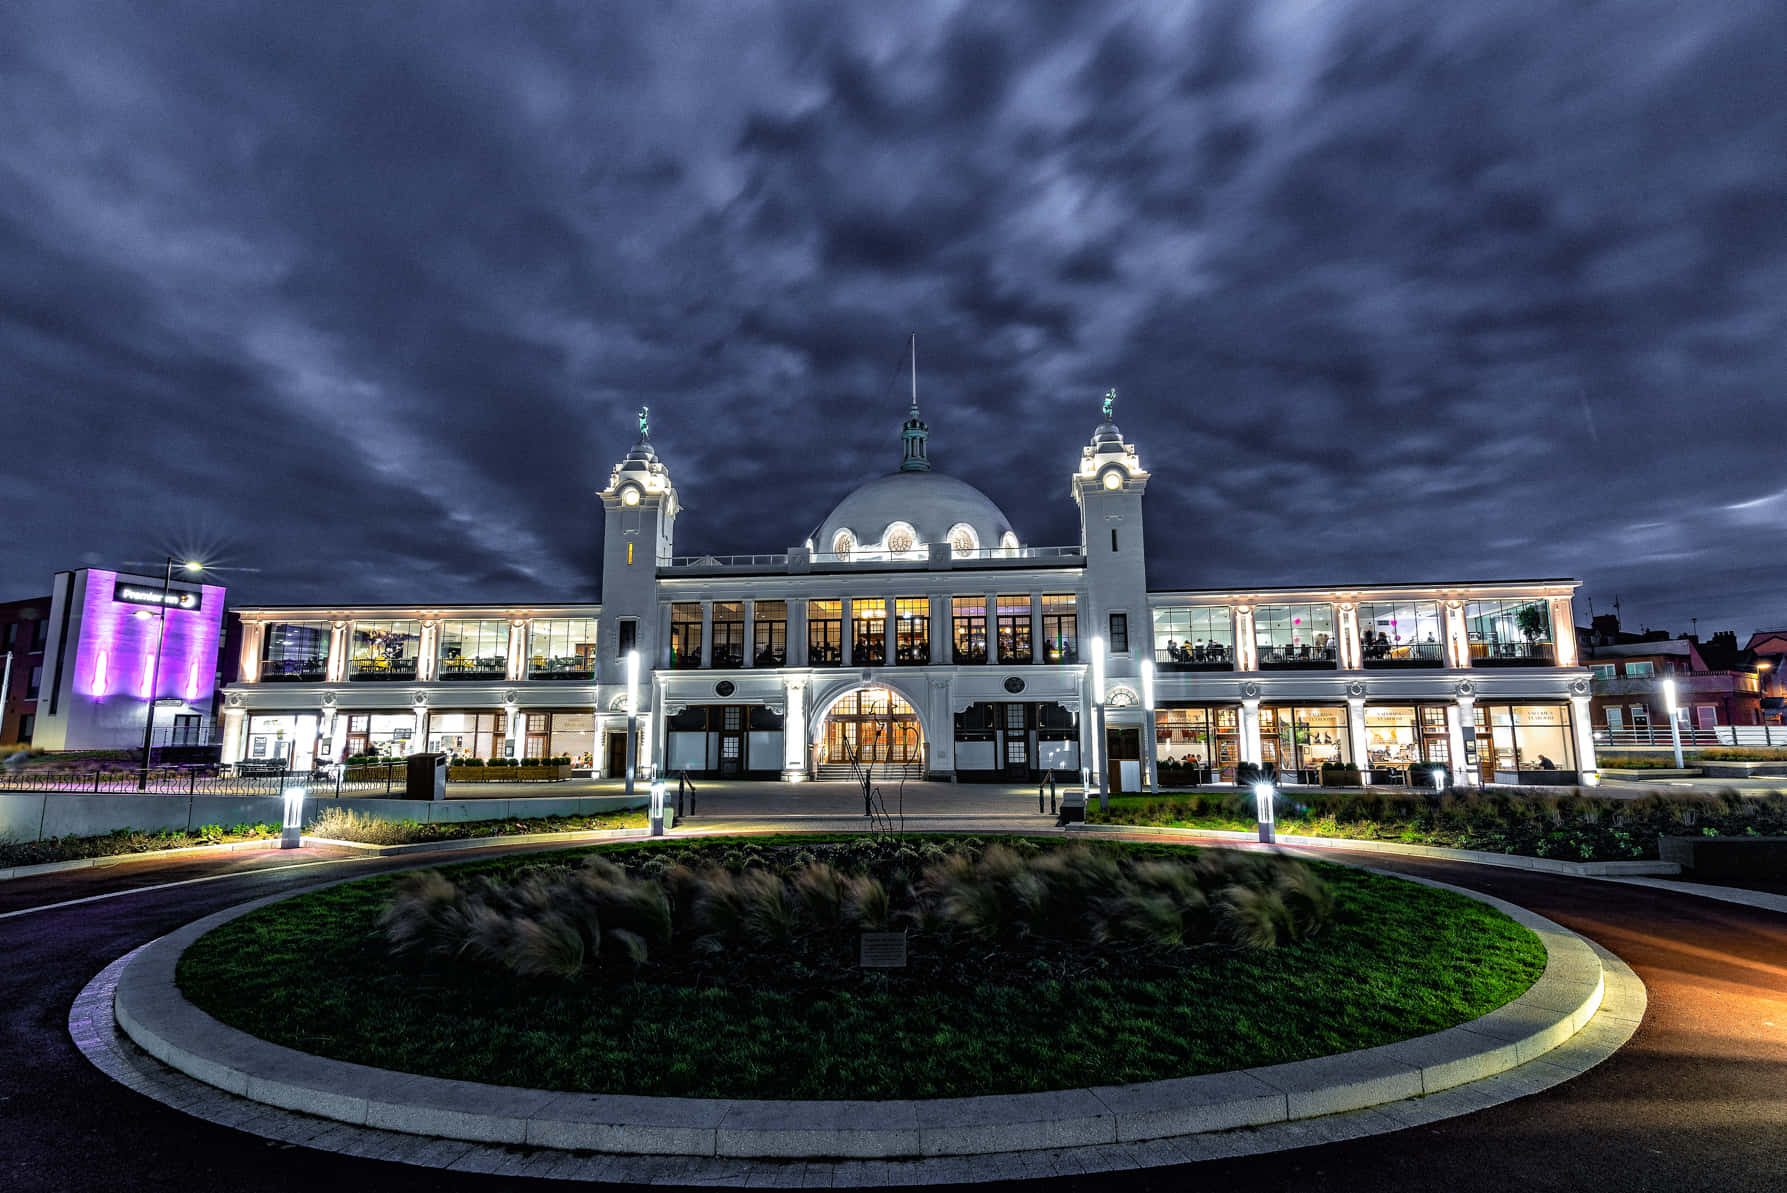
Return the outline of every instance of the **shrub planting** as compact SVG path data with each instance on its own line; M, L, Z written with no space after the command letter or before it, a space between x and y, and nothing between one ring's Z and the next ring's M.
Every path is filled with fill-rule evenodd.
M578 816L563 816L485 821L426 823L411 819L393 820L378 818L350 809L329 807L307 823L304 832L308 836L378 845L397 845L507 835L640 828L648 826L644 810L626 810Z
M0 866L12 867L91 858L117 856L257 839L276 838L280 835L280 825L267 823L227 825L205 825L188 832L176 830L145 831L125 828L103 835L83 837L71 836L26 842L0 837Z
M1281 792L1276 807L1279 834L1391 841L1578 861L1655 859L1660 835L1787 835L1787 795L1742 796L1736 793L1668 792L1627 799L1582 793L1528 792L1514 787L1438 791L1399 789L1323 792ZM1191 793L1166 797L1113 797L1108 814L1089 807L1090 822L1248 831L1255 825L1251 794L1237 793Z

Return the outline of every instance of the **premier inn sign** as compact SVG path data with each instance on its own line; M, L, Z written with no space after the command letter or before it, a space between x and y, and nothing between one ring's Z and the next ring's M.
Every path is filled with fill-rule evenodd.
M136 583L119 580L115 584L114 600L119 603L138 605L158 606L195 611L202 607L202 593L171 589L164 594L159 587L149 587Z

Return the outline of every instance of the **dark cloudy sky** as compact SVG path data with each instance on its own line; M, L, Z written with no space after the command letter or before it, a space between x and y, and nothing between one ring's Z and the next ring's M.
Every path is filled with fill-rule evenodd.
M904 398L888 388L908 330L919 331L921 393L938 466L984 487L1033 544L1077 537L1067 480L1107 385L1120 387L1119 423L1155 476L1147 502L1153 587L1580 575L1598 611L1619 594L1629 623L1749 630L1787 620L1787 3L1758 2L1235 2L1116 4L118 4L16 1L0 6L0 492L0 600L45 592L54 569L200 550L235 566L238 600L593 600L603 484L644 402L684 500L678 551L775 551L798 542L855 482L895 466Z

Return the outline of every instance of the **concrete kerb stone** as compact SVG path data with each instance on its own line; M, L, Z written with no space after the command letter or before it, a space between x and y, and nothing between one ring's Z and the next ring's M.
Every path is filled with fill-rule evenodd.
M212 928L276 902L357 878L347 878L253 901L203 917L135 952L119 977L113 1006L118 1026L157 1060L204 1083L254 1101L345 1123L477 1143L503 1143L641 1155L753 1158L810 1156L867 1159L970 1156L1139 1142L1333 1115L1426 1095L1505 1072L1565 1043L1593 1018L1606 990L1601 960L1585 941L1541 916L1500 900L1435 881L1399 877L1488 903L1538 933L1547 950L1547 968L1531 988L1509 1004L1470 1023L1408 1041L1287 1064L1141 1084L1005 1096L898 1102L813 1102L681 1099L548 1092L402 1074L300 1053L226 1027L185 1000L174 985L174 968L184 950Z

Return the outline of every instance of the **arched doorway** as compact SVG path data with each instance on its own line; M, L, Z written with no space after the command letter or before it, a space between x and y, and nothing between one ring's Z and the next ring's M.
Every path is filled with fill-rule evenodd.
M866 763L922 764L924 759L923 731L917 712L898 692L886 687L871 687L852 691L837 701L826 715L819 743L819 763L846 764L854 759Z

